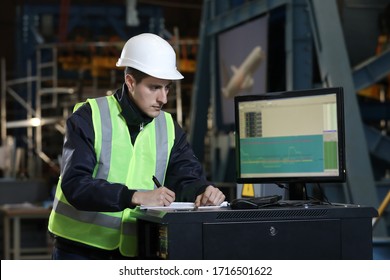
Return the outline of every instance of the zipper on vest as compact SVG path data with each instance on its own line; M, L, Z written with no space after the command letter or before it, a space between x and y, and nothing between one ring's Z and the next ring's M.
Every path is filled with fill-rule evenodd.
M144 123L142 122L139 126L139 131L142 131L144 127Z

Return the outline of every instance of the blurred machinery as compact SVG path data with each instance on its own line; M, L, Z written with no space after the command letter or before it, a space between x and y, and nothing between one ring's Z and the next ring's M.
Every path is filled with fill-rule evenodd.
M233 72L233 76L232 77L227 84L222 90L223 94L228 98L231 98L238 94L241 91L251 88L254 84L253 75L255 71L258 67L261 61L263 55L260 46L256 46L248 55L242 63L238 68L232 64L231 68Z
M177 51L180 71L191 76L195 71L195 59L199 40L190 38L180 39L179 28L174 28L172 35L165 27L162 6L137 4L135 0L128 0L120 4L71 4L71 0L64 0L56 4L25 4L17 7L17 27L20 32L15 32L16 50L16 61L10 68L5 59L1 59L1 114L0 131L1 141L0 154L4 160L0 162L1 177L14 178L41 177L50 174L54 177L58 177L61 150L65 128L65 120L76 102L83 101L87 98L105 95L120 87L123 80L123 69L117 68L115 64L125 42L130 36L143 32L152 32L169 40ZM191 94L187 83L191 83L191 78L183 82L178 81L174 92L169 98L167 110L175 115L179 123L185 126L188 109L183 110L184 105L182 95ZM8 68L15 69L15 76L6 72Z

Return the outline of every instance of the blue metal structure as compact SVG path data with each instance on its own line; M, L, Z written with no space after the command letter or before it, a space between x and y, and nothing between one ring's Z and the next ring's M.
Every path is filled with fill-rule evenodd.
M69 16L67 28L68 38L76 33L78 29L85 29L85 42L99 41L101 35L107 34L107 30L111 29L110 36L118 36L121 40L125 41L133 35L142 32L150 32L159 34L164 23L162 9L155 6L145 6L139 5L138 10L140 21L140 25L136 27L131 27L126 26L126 9L124 1L123 5L71 5L69 8ZM17 14L17 29L15 45L17 49L16 65L16 76L21 77L26 75L25 66L25 62L30 59L34 62L35 57L36 45L44 43L57 43L59 38L53 37L50 41L46 40L40 33L40 27L43 16L52 16L53 20L53 27L57 28L60 15L60 3L48 5L28 4L18 7ZM55 30L54 34L58 33Z

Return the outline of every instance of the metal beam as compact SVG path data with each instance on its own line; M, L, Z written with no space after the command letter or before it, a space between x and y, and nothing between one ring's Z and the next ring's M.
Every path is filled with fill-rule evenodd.
M312 27L320 70L321 76L325 86L341 86L344 88L345 128L346 166L347 164L347 184L351 197L350 203L366 205L374 207L378 207L379 203L366 140L359 108L349 60L338 11L337 4L335 0L322 1L318 0L307 0L308 6L310 11ZM386 235L384 224L380 225L375 230L377 234Z
M390 137L383 135L376 129L372 127L366 126L365 127L365 134L369 145L368 146L370 153L376 157L389 163L390 163Z
M286 90L295 90L312 88L313 84L313 52L312 41L313 41L306 1L304 0L296 0L287 5L286 6L286 52Z
M195 154L202 163L204 156L204 144L207 128L207 118L210 101L210 68L208 62L210 58L210 37L206 33L206 27L210 18L211 8L211 1L205 0L203 5L202 18L200 28L200 43L197 58L197 70L195 74L192 96L190 118L190 124L189 141Z
M247 1L243 4L235 8L225 11L221 14L215 15L209 19L208 18L207 24L206 35L209 36L214 35L258 16L278 7L286 4L290 2L289 0L256 0L252 1ZM208 1L205 0L204 7Z
M372 58L357 66L353 70L353 78L356 91L358 91L371 85L378 82L386 76L390 74L390 49L389 49L379 55Z

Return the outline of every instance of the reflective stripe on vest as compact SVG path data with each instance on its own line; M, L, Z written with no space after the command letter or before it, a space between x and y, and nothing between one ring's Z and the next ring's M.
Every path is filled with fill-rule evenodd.
M56 212L68 217L72 218L85 223L93 223L100 226L116 229L120 228L121 218L117 217L112 217L102 214L98 212L82 211L77 210L70 205L62 202L57 199L54 199L53 206L56 210Z
M123 255L131 256L135 256L136 240L136 228L135 219L131 217L131 209L126 209L122 212L103 213L87 211L80 211L76 209L67 202L61 191L61 177L57 187L56 197L53 206L53 211L49 221L49 228L53 233L66 238L101 248L111 250L119 247ZM89 100L93 113L95 135L95 151L98 163L94 171L94 178L105 179L110 179L110 167L115 146L113 146L113 136L125 130L119 130L114 135L111 121L113 117L119 117L120 109L114 97L110 96ZM155 133L153 144L156 148L155 161L155 166L151 173L155 172L155 176L162 182L164 182L167 165L171 148L172 148L174 139L174 127L171 115L163 112L148 125L146 134L136 137L143 139L151 133ZM78 226L85 228L88 224L94 227L102 227L102 229L96 228L103 235L97 236L92 242L93 236L83 238L77 231ZM143 185L150 185L141 187L153 188L154 185L149 175L147 180L143 179ZM124 178L122 183L130 186L133 179ZM117 237L113 239L112 235L115 231L122 234L120 238ZM125 125L127 134L127 125L124 123L117 128L125 129L121 126ZM98 108L99 113L94 115L95 110L92 108ZM75 238L70 233L71 231L76 231ZM112 241L102 241L106 237ZM139 151L144 147L140 144ZM169 120L169 128L166 121Z
M166 119L164 116L164 114L160 113L158 117L155 119L156 123L156 143L157 147L160 147L160 151L156 155L156 162L155 175L159 181L160 182L164 182L165 177L165 173L168 161L168 145L167 128Z
M107 98L97 98L96 101L98 105L100 112L100 118L102 130L102 146L100 150L100 156L98 160L99 163L108 163L107 165L103 165L98 165L97 169L96 178L103 179L107 180L108 176L109 168L109 163L111 158L112 140L111 142L112 136L112 126L111 122L110 111L108 103Z

